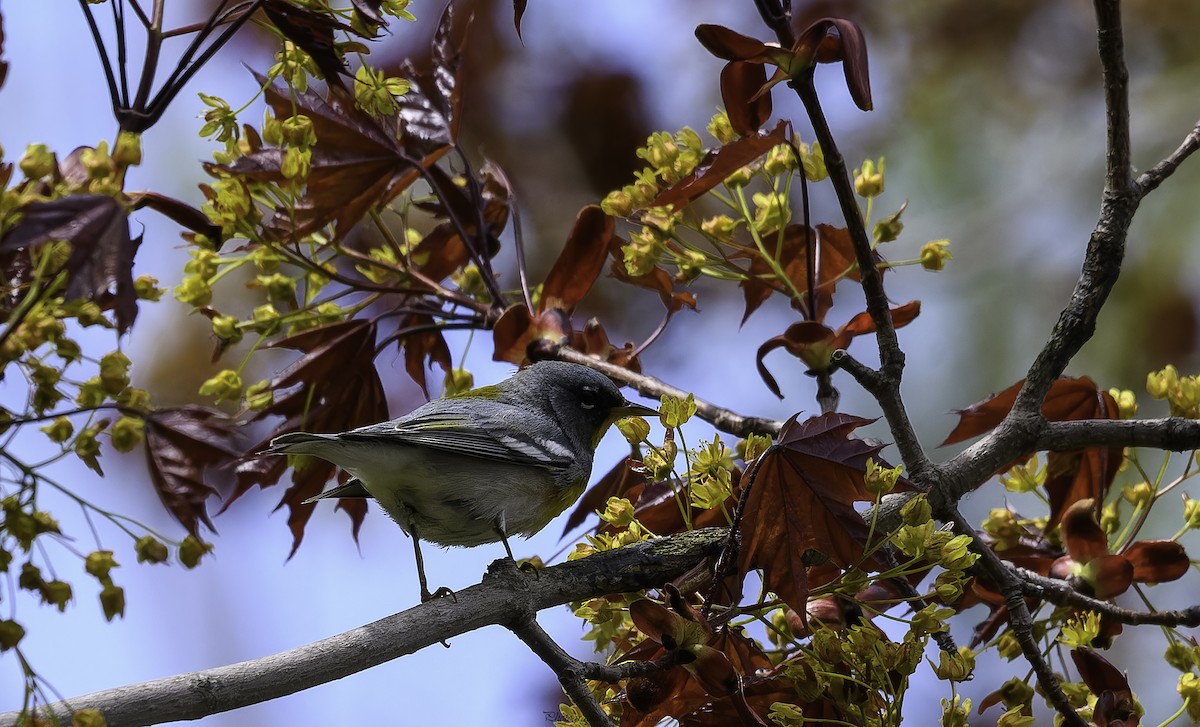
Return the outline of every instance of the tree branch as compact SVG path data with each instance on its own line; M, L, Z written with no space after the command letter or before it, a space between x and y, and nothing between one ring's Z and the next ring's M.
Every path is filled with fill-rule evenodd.
M549 357L590 367L631 388L646 396L657 399L664 395L682 398L687 397L687 392L653 377L631 371L623 367L603 361L566 346L559 346L546 353ZM721 431L740 437L753 433L776 435L784 422L765 418L745 416L698 398L694 400L697 407L696 415Z
M1089 240L1082 271L1071 298L1061 314L1047 343L1030 367L1010 415L1020 417L1038 414L1042 403L1054 380L1062 374L1067 364L1094 333L1098 314L1116 281L1123 261L1126 237L1140 198L1132 183L1128 90L1128 71L1125 62L1119 0L1094 0L1098 32L1098 51L1102 66L1107 128L1105 184L1099 218Z
M1022 652L1036 676L1046 698L1063 718L1063 723L1075 727L1087 727L1087 723L1077 713L1062 690L1060 681L1040 650L1032 632L1033 620L1024 596L1021 579L999 557L957 510L952 507L946 512L935 512L935 516L942 520L951 522L958 533L968 535L971 539L971 550L979 555L977 566L991 577L1004 597L1005 604L1008 609L1010 628L1022 648Z
M529 613L505 626L519 638L545 663L554 671L564 691L580 710L590 727L612 727L612 722L592 693L587 684L583 671L583 662L572 657L564 650L540 627L533 614Z
M1186 419L1179 416L1159 419L1137 420L1085 420L1046 423L1037 437L1032 451L1065 451L1087 447L1108 446L1149 447L1162 450L1180 452L1200 449L1200 420Z
M1139 191L1139 195L1143 197L1158 187L1192 154L1200 148L1200 120L1194 127L1175 151L1152 168L1139 176L1135 183Z
M1023 594L1045 600L1056 605L1081 608L1106 615L1124 624L1133 625L1157 625L1175 627L1182 626L1192 628L1200 626L1200 606L1194 606L1178 611L1138 611L1121 607L1111 603L1086 596L1071 586L1067 581L1046 577L1026 569L1014 566L1012 570L1021 581Z
M341 678L486 625L512 623L523 615L569 602L617 592L631 592L659 586L689 570L702 559L716 555L725 539L725 529L710 528L643 542L543 569L536 578L524 576L505 559L492 564L481 583L458 592L455 599L440 598L338 635L268 657L97 692L56 703L39 710L40 717L52 714L69 723L72 710L97 709L103 714L109 727L130 727L193 719L274 699ZM19 713L0 713L0 727L18 725Z

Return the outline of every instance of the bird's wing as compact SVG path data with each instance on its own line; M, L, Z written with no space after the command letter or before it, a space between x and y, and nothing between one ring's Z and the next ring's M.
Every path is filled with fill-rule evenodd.
M502 410L499 416L493 416L487 421L480 421L461 412L449 411L423 413L419 411L401 419L360 428L339 436L346 441L377 441L381 438L489 460L515 463L550 469L561 469L572 465L574 457L566 444L548 433L531 433L516 424L515 419L527 420L528 414L509 417Z

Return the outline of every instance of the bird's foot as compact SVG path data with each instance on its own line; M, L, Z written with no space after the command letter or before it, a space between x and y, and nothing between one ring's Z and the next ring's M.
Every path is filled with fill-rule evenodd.
M457 598L453 590L447 587L443 586L431 593L423 587L421 597L421 602L424 603L440 598L449 597L457 604Z

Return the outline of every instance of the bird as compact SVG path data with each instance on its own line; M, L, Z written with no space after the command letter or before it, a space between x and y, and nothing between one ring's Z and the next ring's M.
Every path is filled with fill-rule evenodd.
M658 417L657 410L628 401L610 378L586 366L557 360L533 363L504 381L431 401L399 418L339 433L292 432L273 438L261 455L310 455L329 461L351 475L351 480L303 502L342 498L373 498L413 541L422 602L453 593L445 587L429 592L420 545L422 540L442 546L470 547L501 541L509 559L513 559L509 535L533 536L580 497L590 477L595 449L608 428L618 419L633 416Z

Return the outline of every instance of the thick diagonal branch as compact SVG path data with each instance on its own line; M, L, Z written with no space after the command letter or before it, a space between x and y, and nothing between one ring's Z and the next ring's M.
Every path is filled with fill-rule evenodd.
M70 724L72 710L97 709L103 714L109 727L128 727L194 719L274 699L338 679L487 625L509 623L527 614L580 599L657 587L685 572L707 557L716 555L725 539L725 529L705 529L644 542L544 569L536 578L514 573L510 562L498 561L489 571L482 583L455 593L456 599L445 598L432 601L318 642L270 656L221 667L101 691L54 704L39 711L42 718L52 714ZM0 727L18 725L19 713L0 714Z

